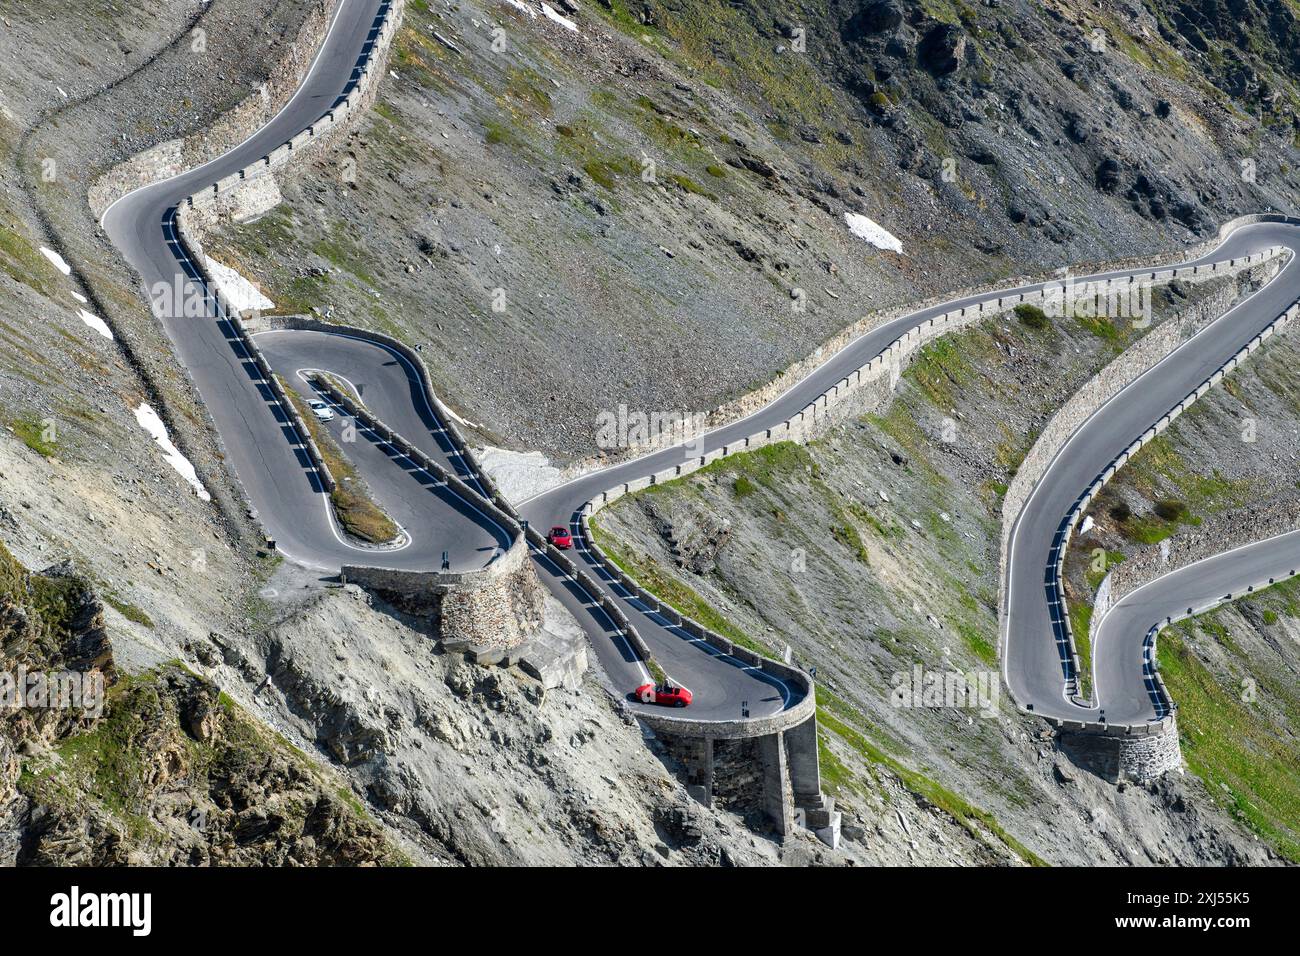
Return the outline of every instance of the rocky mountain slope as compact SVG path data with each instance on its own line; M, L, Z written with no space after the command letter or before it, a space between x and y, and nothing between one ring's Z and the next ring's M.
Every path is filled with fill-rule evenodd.
M611 709L599 690L542 693L519 674L460 667L450 689L426 625L346 592L322 592L319 577L260 554L211 432L132 278L94 227L85 191L101 172L159 139L191 133L267 79L307 11L303 4L217 2L192 6L128 2L87 14L83 4L0 3L2 63L29 62L31 69L13 71L3 91L0 263L0 541L28 568L62 567L56 580L73 579L114 673L106 710L96 720L34 725L25 711L5 718L2 793L5 858L9 862L198 863L584 862L594 860L682 863L812 861L819 850L802 844L779 850L728 816L700 818L662 760ZM172 468L139 419L142 402L158 410L214 502L207 502ZM7 594L3 673L28 660L9 643L34 621L29 594ZM335 686L343 652L361 649L352 681ZM206 26L207 60L192 50L195 25ZM643 784L607 795L602 775ZM64 54L69 43L86 51L74 74ZM64 665L53 645L38 658L47 667ZM399 664L408 681L396 688L384 669ZM82 310L108 323L111 340L82 315ZM57 159L53 181L40 178L49 155ZM14 580L45 581L14 566ZM191 826L194 813L207 818L207 831Z
M979 281L1174 248L1213 233L1220 221L1242 212L1292 205L1297 195L1295 83L1280 36L1296 29L1293 11L1283 3L1273 32L1214 12L1200 19L1160 4L876 2L723 4L714 0L612 0L568 5L576 31L506 3L474 0L455 7L412 3L378 107L343 152L290 175L283 206L213 247L263 285L282 311L315 310L423 342L444 396L494 444L547 451L563 463L595 454L595 415L623 404L649 411L704 411L759 385L868 311ZM902 253L874 246L851 233L845 214L865 215L900 241Z
M5 865L205 865L210 864L391 865L404 859L339 780L267 733L213 684L174 662L129 676L116 666L102 606L89 584L66 565L31 575L0 545L0 654L10 693L27 692L26 674L81 681L79 692L56 705L52 690L48 706L16 706L7 697L0 740L0 845Z
M694 475L626 497L596 516L597 542L631 573L686 612L735 639L779 655L788 647L803 666L816 668L824 769L853 825L889 817L875 781L897 775L906 792L947 792L940 806L974 808L1021 857L1059 864L1260 864L1278 856L1217 806L1212 782L1175 774L1148 788L1106 784L1058 750L1045 723L1020 714L1002 691L996 650L1001 497L1047 414L1140 334L1128 321L1058 318L1037 329L1010 313L923 349L886 409L844 426L806 447L784 444L721 460ZM1214 295L1224 280L1198 287L1173 286L1155 295L1154 325ZM917 681L961 676L977 693L936 699L918 697Z
M850 811L845 850L835 855L802 838L780 849L748 828L739 813L690 806L668 756L648 746L589 679L580 691L542 691L524 675L436 654L421 621L257 552L255 535L204 415L128 271L97 230L86 192L114 164L167 140L192 162L213 139L204 130L276 73L315 5L289 0L95 4L0 1L0 538L33 574L7 598L5 667L29 658L60 666L85 650L36 635L31 581L76 582L79 642L89 632L115 674L104 716L39 726L6 717L0 779L8 861L721 863L1268 862L1292 840L1287 742L1265 745L1290 700L1254 663L1289 674L1287 606L1264 606L1231 648L1191 624L1164 648L1206 692L1201 746L1184 745L1194 776L1117 791L1063 764L1033 722L885 710L892 674L913 662L990 669L993 517L1000 487L1040 422L1094 366L1129 339L1127 330L998 326L932 347L889 410L813 446L735 462L609 522L633 561L650 560L679 600L723 608L736 631L779 652L788 640L823 679L824 772ZM598 455L595 416L604 409L704 410L761 384L868 311L993 278L1179 247L1239 212L1295 205L1297 12L1289 2L751 2L615 0L562 4L576 31L524 4L411 0L378 106L338 149L280 176L285 204L212 240L210 250L260 284L282 311L316 311L421 343L442 393L486 444L545 452L561 466ZM1205 458L1125 492L1138 515L1179 494L1197 512L1186 474L1210 474L1229 428L1197 434ZM1272 710L1240 712L1256 751L1235 750L1212 733L1222 690L1254 678ZM206 503L168 464L139 421L142 402L155 408L213 500ZM901 253L869 244L850 230L846 214L867 216L899 241ZM1288 422L1278 371L1250 400ZM834 573L786 579L795 548ZM1282 493L1289 450L1282 442L1270 477L1249 479ZM958 583L956 604L935 605L927 574ZM936 445L947 419L958 424L959 445Z

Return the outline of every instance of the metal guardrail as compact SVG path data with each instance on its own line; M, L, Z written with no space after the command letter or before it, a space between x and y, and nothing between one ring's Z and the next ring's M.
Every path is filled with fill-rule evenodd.
M253 364L284 419L294 430L298 444L303 448L324 490L331 493L337 485L306 424L269 366L260 350L247 331L239 311L224 295L212 277L201 247L191 235L180 209L176 209L170 218L173 252L183 266L188 266L191 281L203 294L205 306L210 306L215 317L226 322L233 331L245 359Z

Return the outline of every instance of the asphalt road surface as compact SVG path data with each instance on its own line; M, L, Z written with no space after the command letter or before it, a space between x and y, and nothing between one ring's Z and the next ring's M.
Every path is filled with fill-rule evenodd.
M456 570L484 566L509 539L477 506L440 487L362 429L347 450L377 500L407 533L399 549L363 548L343 536L290 423L283 418L229 326L211 315L187 317L180 297L156 294L158 285L194 293L166 224L184 197L259 159L311 124L345 94L381 1L344 0L306 81L286 107L244 144L181 176L135 191L115 203L102 217L105 231L141 275L147 295L216 425L235 473L284 554L300 563L333 571L345 563L436 570L446 550ZM1151 688L1146 643L1151 625L1273 576L1285 577L1300 560L1300 535L1284 535L1166 576L1120 601L1101 623L1094 651L1097 709L1081 708L1067 697L1068 668L1043 581L1053 541L1077 497L1107 463L1294 301L1300 288L1300 269L1293 258L1277 279L1184 344L1093 415L1070 440L1034 490L1011 536L1003 675L1015 700L1044 716L1140 723L1161 716ZM575 531L576 558L621 605L665 670L695 693L692 719L731 719L775 713L800 701L800 691L676 629L616 585L576 535L582 505L603 492L782 423L915 325L945 312L1043 288L1035 284L957 299L895 319L863 335L762 409L696 440L574 479L522 503L520 514L541 531L558 524ZM257 341L274 369L304 396L313 394L300 373L323 369L343 378L369 408L402 436L474 483L473 469L461 459L407 361L397 353L366 340L326 332L278 331L259 334ZM540 577L584 625L611 684L628 691L649 679L646 667L599 608L540 553L533 554ZM1278 244L1297 249L1300 231L1288 224L1261 224L1238 229L1218 249L1188 265L1240 257ZM1143 269L1077 277L1078 282L1147 272ZM346 422L341 414L329 426L340 442Z

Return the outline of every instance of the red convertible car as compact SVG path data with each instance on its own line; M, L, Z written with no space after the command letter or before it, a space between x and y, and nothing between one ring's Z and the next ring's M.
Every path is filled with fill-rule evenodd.
M664 706L685 707L691 703L693 696L690 690L665 683L656 685L648 683L636 688L635 695L642 703L651 703Z
M547 533L547 541L558 549L567 550L572 547L572 537L569 530L561 526L555 526Z

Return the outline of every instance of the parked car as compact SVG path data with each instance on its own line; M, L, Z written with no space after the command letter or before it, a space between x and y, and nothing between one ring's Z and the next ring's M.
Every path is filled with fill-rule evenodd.
M567 528L560 526L555 526L547 533L547 541L558 549L567 550L572 547L572 536L570 532Z
M310 400L308 403L312 412L319 421L324 422L330 421L335 417L333 411L324 401L318 400Z
M665 682L657 685L648 683L640 686L635 690L635 695L640 702L680 708L687 706L692 702L693 696L692 691Z

